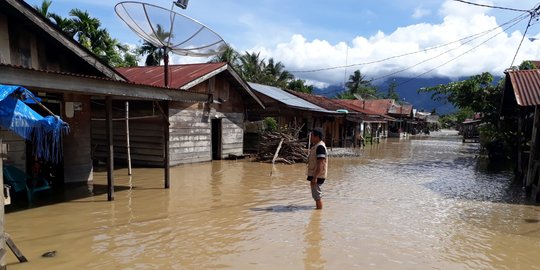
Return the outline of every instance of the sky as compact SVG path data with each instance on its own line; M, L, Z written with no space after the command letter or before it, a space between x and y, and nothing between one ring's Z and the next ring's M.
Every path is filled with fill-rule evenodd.
M262 60L271 58L284 64L286 70L318 87L343 84L354 71L358 70L375 84L391 77L424 78L437 77L460 78L486 72L499 76L512 65L519 65L523 60L540 60L540 22L533 20L520 47L529 18L528 13L480 7L452 0L337 0L331 1L309 0L190 0L186 10L175 7L175 11L199 21L217 33L238 52L259 52ZM121 1L101 0L54 0L49 11L67 17L70 9L77 8L88 11L91 15L100 19L104 27L119 41L135 46L143 41L117 17L113 7ZM469 0L471 2L530 11L540 3L529 0ZM171 59L172 64L206 62L205 58L179 56L173 55ZM173 1L155 0L151 4L170 9ZM31 5L41 4L41 0L26 0Z

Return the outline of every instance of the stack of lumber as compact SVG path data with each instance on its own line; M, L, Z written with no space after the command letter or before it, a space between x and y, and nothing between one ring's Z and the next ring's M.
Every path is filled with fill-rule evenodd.
M263 133L261 142L259 147L259 151L256 158L256 161L272 163L272 162L287 163L285 164L303 163L307 163L308 150L306 147L307 143L303 142L288 134L279 132L267 132Z

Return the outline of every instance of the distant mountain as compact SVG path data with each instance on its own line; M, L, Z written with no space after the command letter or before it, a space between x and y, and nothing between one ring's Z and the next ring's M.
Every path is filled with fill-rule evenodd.
M404 101L412 104L414 108L423 111L430 112L434 109L439 114L448 114L456 111L456 108L451 104L446 104L443 102L439 102L431 100L431 93L426 93L418 94L419 88L435 86L442 84L447 84L452 81L448 78L443 78L439 77L437 78L418 78L398 86L396 90L400 98ZM341 85L331 85L325 88L315 88L313 93L329 97L334 97L339 93L344 92L344 87ZM395 81L398 85L403 82L405 82L410 79L397 77L395 78L391 78L379 85L377 85L380 93L386 94L390 82Z

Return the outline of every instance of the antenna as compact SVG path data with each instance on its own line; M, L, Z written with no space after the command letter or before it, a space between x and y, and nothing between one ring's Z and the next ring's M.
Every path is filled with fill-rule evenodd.
M189 0L178 0L175 2L173 3L178 7L183 8L181 9L186 9L188 4Z
M174 11L151 4L133 1L119 2L115 7L115 11L119 18L135 33L145 41L163 51L164 69L164 84L167 88L169 83L168 76L168 54L169 52L184 56L201 57L207 57L215 55L222 51L226 47L226 43L218 34L208 27L194 19ZM189 0L176 0L173 4L185 9Z

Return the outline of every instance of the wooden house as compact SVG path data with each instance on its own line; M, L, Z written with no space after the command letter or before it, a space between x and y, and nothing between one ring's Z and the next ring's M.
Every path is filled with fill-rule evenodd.
M516 138L517 142L516 178L521 179L526 190L531 193L532 198L536 200L540 199L540 113L540 70L537 69L533 70L507 71L501 109L501 119L506 122L513 122L517 127L517 134Z
M45 106L68 123L71 131L62 139L63 159L59 164L54 164L55 181L59 183L86 182L93 179L91 132L92 103L97 102L105 105L105 136L107 144L108 196L110 201L113 197L113 165L111 161L114 157L112 141L114 125L112 119L113 99L144 101L167 107L168 101L203 102L208 100L208 94L183 91L173 91L167 88L130 83L118 72L103 62L91 52L66 35L47 19L22 0L1 0L0 5L0 84L23 86L37 95ZM8 145L7 163L14 165L22 170L29 171L29 165L34 161L28 150L31 145L7 130L1 130L0 135ZM165 167L165 186L168 186L168 168L164 158L162 163ZM164 144L168 143L165 139Z
M306 138L309 130L316 127L322 127L325 134L325 141L329 145L337 133L334 122L343 117L343 113L328 110L310 102L288 91L276 87L254 83L249 83L250 86L265 105L265 109L251 108L248 109L248 120L253 122L262 120L267 117L275 118L280 129L299 129L299 138Z
M216 160L243 155L244 125L248 108L257 108L264 109L263 104L250 88L227 63L205 63L201 64L175 65L169 66L169 87L179 92L186 91L193 93L207 94L210 99L205 102L194 103L178 101L170 103L168 107L163 108L168 116L169 128L169 161L171 165ZM164 67L135 67L131 68L120 68L116 70L132 82L140 84L159 86L164 86ZM164 145L155 145L152 137L140 139L137 143L136 147L149 154L136 156L133 161L142 165L159 165L159 149L163 149ZM153 125L138 131L142 133L152 133L153 127L159 126L154 121ZM93 121L97 133L102 132L103 128ZM97 135L95 142L99 144ZM120 137L119 141L125 139Z
M355 146L355 132L363 122L362 115L333 100L323 96L299 92L284 90L322 108L340 114L335 114L331 121L325 121L322 125L323 129L327 135L325 141L329 147L340 147Z

